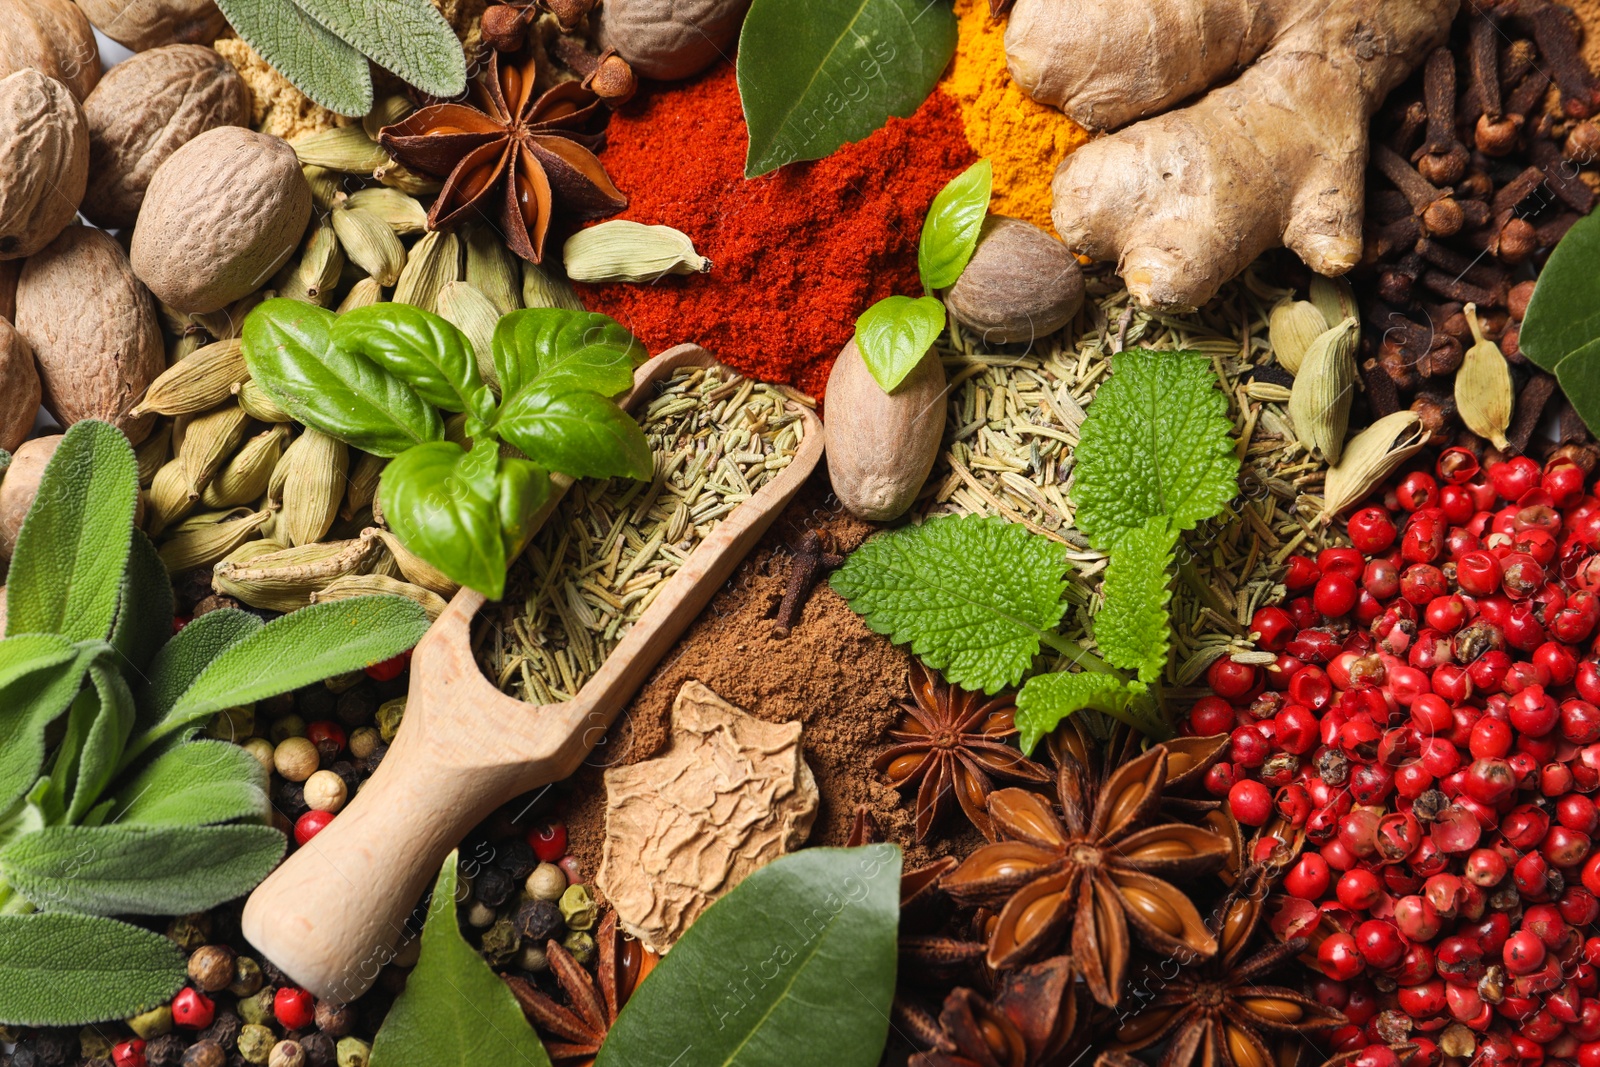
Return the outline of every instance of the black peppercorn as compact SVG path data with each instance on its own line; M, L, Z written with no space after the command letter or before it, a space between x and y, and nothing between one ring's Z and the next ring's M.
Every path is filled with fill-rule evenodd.
M357 768L369 775L374 772L381 763L389 748L388 744L380 740L373 747L371 752L365 757L357 761Z
M30 1043L19 1042L12 1053L9 1062L9 1067L43 1067L42 1062Z
M184 1058L187 1046L183 1037L173 1033L156 1038L148 1042L145 1048L145 1057L149 1067L179 1067Z
M346 691L337 698L335 712L337 719L348 728L353 728L370 723L377 706L376 697L369 687L359 685Z
M304 798L303 783L285 780L279 783L274 790L274 800L277 808L293 821L310 809Z
M495 861L496 865L503 869L515 882L523 882L539 864L538 856L527 842L521 839L513 839L499 846Z
M337 699L334 693L321 683L315 683L296 692L296 703L298 712L307 722L330 719L334 717Z
M510 874L497 866L485 866L479 872L474 884L474 895L478 901L489 907L494 908L504 904L515 891L516 883Z
M353 1028L355 1020L354 1013L348 1005L337 1005L325 1000L320 1000L316 1003L314 1016L316 1028L336 1039L348 1035Z
M328 769L338 776L344 783L349 796L353 796L361 783L361 777L353 763L341 760L333 763Z
M187 964L188 975L203 992L216 993L226 988L233 980L236 955L232 949L224 945L211 944L199 947L191 955Z
M526 940L541 946L547 941L556 936L563 927L563 920L559 909L554 901L535 899L523 903L516 911L513 921L518 933Z
M227 1056L222 1046L212 1040L202 1039L188 1049L184 1054L181 1061L181 1067L225 1067Z
M200 1032L200 1038L216 1043L221 1049L232 1048L243 1026L243 1021L236 1012L218 1009L210 1026Z
M73 1060L79 1044L76 1031L66 1030L45 1029L38 1032L35 1036L32 1043L40 1063L47 1067L64 1067Z
M314 1032L308 1034L299 1041L304 1055L306 1067L336 1067L336 1043L334 1037L325 1032Z

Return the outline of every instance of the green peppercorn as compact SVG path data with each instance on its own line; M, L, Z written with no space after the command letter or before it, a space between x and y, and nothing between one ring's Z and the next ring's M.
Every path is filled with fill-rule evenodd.
M273 1001L277 990L269 986L264 986L253 995L239 999L237 1009L239 1016L247 1023L258 1025L273 1019Z
M166 931L166 937L175 943L184 953L192 952L211 940L211 921L209 915L203 912L175 918L169 925Z
M235 961L233 978L227 990L238 998L248 997L259 991L264 982L264 977L260 964L252 958L245 956L238 956Z
M580 965L587 966L596 957L597 947L592 936L586 932L578 931L570 931L561 943Z
M306 723L304 719L297 714L292 713L280 717L274 720L269 727L268 738L276 745L280 745L291 737L305 737Z
M214 714L207 723L205 733L209 738L239 743L255 734L255 724L254 705L247 706L225 709Z
M268 1059L268 1067L304 1067L305 1056L301 1046L298 1042L291 1040L279 1041L271 1050Z
M559 908L566 924L570 930L583 931L593 929L597 918L598 908L586 887L579 883L568 887L560 897Z
M199 947L190 955L187 965L187 974L204 993L216 993L228 987L234 979L236 952L225 945L212 944Z
M164 1004L127 1020L127 1024L136 1036L147 1041L170 1032L173 1028L173 1015L170 1005Z
M367 677L362 669L350 672L325 679L323 684L331 692L336 695L344 693L364 681Z
M265 1026L257 1023L251 1023L242 1028L237 1041L237 1047L241 1056L249 1063L263 1065L267 1064L277 1039L273 1032Z
M112 1039L92 1025L83 1027L79 1032L80 1055L86 1059L110 1059L114 1043Z
M521 941L510 919L499 919L484 932L481 941L482 952L494 963L501 966L507 963L520 947Z
M529 898L557 902L568 887L568 880L564 872L555 863L540 863L528 877L525 884L525 892Z
M337 1067L368 1067L370 1059L371 1047L368 1043L352 1036L343 1038L336 1045L336 1059Z
M402 696L386 701L377 708L376 719L381 738L386 743L392 743L397 733L404 715L407 698Z
M223 1047L216 1042L208 1039L202 1039L192 1046L185 1052L181 1062L182 1067L226 1067L227 1055Z

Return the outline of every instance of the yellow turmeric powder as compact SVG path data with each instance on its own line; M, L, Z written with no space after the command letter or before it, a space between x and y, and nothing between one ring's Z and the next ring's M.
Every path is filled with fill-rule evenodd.
M1070 152L1090 139L1086 130L1057 110L1029 99L1014 83L1007 69L1003 40L1005 23L990 18L988 0L956 0L955 9L960 23L957 52L941 83L942 89L954 99L963 118L967 140L978 155L989 159L993 167L992 212L1020 218L1050 230L1051 180L1058 165Z

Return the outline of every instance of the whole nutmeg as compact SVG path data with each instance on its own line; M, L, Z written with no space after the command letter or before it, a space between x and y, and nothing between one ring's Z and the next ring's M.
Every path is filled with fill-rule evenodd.
M90 177L81 209L87 219L107 229L134 225L153 174L178 148L200 134L222 126L247 126L250 115L249 92L236 70L217 51L200 45L180 44L150 49L112 67L83 104L90 137Z
M41 387L31 348L18 332L5 319L0 319L0 447L12 453L25 441L32 428L41 398Z
M852 515L872 521L889 521L902 515L916 499L937 457L945 420L946 376L936 352L931 348L892 394L886 394L870 372L853 339L843 348L830 373L825 393L825 453L833 490Z
M202 946L190 955L187 965L188 975L203 992L216 993L228 988L234 979L236 955L234 950L224 945L211 944Z
M602 46L615 48L639 76L663 80L683 79L701 72L732 49L752 0L606 0L600 9L599 34Z
M168 157L151 178L132 238L131 258L134 271L160 300L180 311L193 314L215 311L261 287L294 252L312 212L312 195L293 149L279 138L236 127L219 127L195 137Z
M77 100L82 101L97 84L102 72L98 48L90 22L80 5L68 0L0 0L0 79L23 69L31 69L63 83Z
M1032 223L993 214L985 220L978 244L968 265L946 295L948 304L957 321L980 333L988 344L1027 342L1054 332L1070 321L1082 306L1084 295L1083 275L1078 261L1061 242Z
M78 4L96 28L115 41L136 52L174 43L211 43L228 31L227 21L213 0L79 0Z
M17 537L27 513L37 495L39 482L45 467L62 439L62 435L50 435L27 441L16 449L0 483L0 558L9 560L13 554Z
M74 220L86 186L89 162L89 130L80 105L64 84L29 68L0 79L0 260L28 257L46 247Z
M127 414L165 365L165 354L155 304L146 288L134 275L122 247L105 231L75 225L64 230L48 247L27 259L19 280L15 326L33 349L42 387L44 406L64 428L89 417L116 424L135 445L144 439L154 422L154 416L131 417Z

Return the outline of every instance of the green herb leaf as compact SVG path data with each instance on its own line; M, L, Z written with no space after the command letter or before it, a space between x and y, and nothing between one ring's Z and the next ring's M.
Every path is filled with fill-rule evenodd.
M1238 460L1232 439L1226 399L1218 388L1210 362L1199 352L1133 350L1113 356L1111 377L1098 388L1081 428L1072 493L1076 523L1097 549L1110 552L1127 532L1143 527L1152 518L1165 516L1179 533L1219 513L1237 493Z
M983 158L947 184L935 197L924 221L918 250L918 266L923 283L930 291L952 286L964 270L976 247L989 206L992 186L992 164Z
M270 811L267 793L268 773L246 749L229 742L206 740L182 744L160 754L119 790L119 798L110 821L120 825L143 826L201 826L244 818L264 820Z
M1015 721L1020 732L1019 747L1024 754L1031 754L1039 741L1069 715L1086 708L1093 708L1117 718L1125 718L1129 702L1137 695L1142 695L1146 689L1142 682L1126 682L1118 675L1085 671L1081 673L1055 673L1039 675L1029 679L1018 694Z
M885 393L892 393L923 359L945 326L945 309L940 301L931 297L914 298L896 295L880 300L867 309L857 320L854 340L870 372Z
M71 426L43 471L35 501L18 535L7 583L7 634L56 633L74 640L102 640L110 633L127 564L138 487L137 464L132 447L122 433L107 423L87 419Z
M1540 274L1517 336L1520 351L1544 370L1558 371L1561 363L1574 353L1600 339L1600 270L1600 215L1587 215L1572 226L1553 250ZM1592 427L1598 424L1586 417L1585 421Z
M67 817L72 823L81 820L99 801L101 793L115 774L126 743L135 721L135 709L132 693L122 674L111 668L107 657L100 657L90 665L89 674L94 689L80 695L79 700L91 699L93 712L79 759Z
M449 411L462 412L472 410L474 397L483 387L469 339L462 331L438 315L408 304L380 303L346 312L334 322L330 335L333 344L370 360L408 384L424 401Z
M205 910L251 891L273 868L284 854L285 840L279 830L257 825L146 827L112 825L91 828L74 826L48 827L15 842L0 854L0 869L10 884L42 910L69 910L94 915L130 914L173 915Z
M0 1021L19 1026L76 1026L128 1018L167 1001L185 981L185 959L170 940L158 934L106 918L56 913L0 916Z
M242 39L313 101L339 114L352 117L366 114L372 108L373 92L367 58L289 0L218 0L218 7Z
M596 392L559 391L559 386L540 385L504 400L495 428L502 438L522 451L528 458L550 470L576 477L626 477L648 480L653 472L653 455L639 424L613 401Z
M497 977L477 951L462 938L456 916L457 852L452 852L446 859L435 884L421 938L421 957L374 1039L371 1057L372 1067L476 1067L493 1063L515 1067L549 1067L548 1056L507 985Z
M428 629L428 618L420 606L406 598L389 595L373 595L317 604L280 617L231 644L206 666L153 733L166 736L225 708L242 706L386 660L413 647Z
M551 485L549 472L528 460L502 457L496 477L498 515L507 560L515 559L535 531L534 519L549 498Z
M1114 666L1137 671L1141 681L1151 685L1159 681L1164 670L1170 645L1169 590L1176 538L1165 518L1158 517L1136 530L1126 532L1111 553L1103 584L1103 605L1094 618L1094 637L1102 655Z
M824 158L844 144L863 139L882 126L890 116L908 117L923 103L954 54L958 25L949 5L908 0L815 0L802 6L783 0L755 0L745 19L737 52L737 77L749 133L746 178L752 178L795 160Z
M1592 431L1600 427L1600 337L1571 353L1556 368L1556 377L1563 391L1582 420Z
M233 607L210 612L194 619L162 647L151 666L147 677L135 696L138 708L137 729L147 730L162 721L207 665L227 648L262 628L261 618Z
M391 461L380 477L379 494L386 522L406 547L451 578L496 600L503 594L507 562L494 467L471 457L499 451L493 442L483 442L470 453L452 442L436 442L410 449Z
M365 357L330 344L335 317L331 311L300 301L276 297L257 306L245 319L242 336L243 351L253 379L296 420L378 456L391 457L413 445L443 439L443 426L437 411L403 381Z
M498 319L491 346L493 363L499 377L503 400L508 401L537 385L582 390L615 397L631 388L634 368L648 357L641 343L626 329L606 315L557 308L533 308L513 312Z
M55 635L25 635L0 640L0 813L4 811L38 782L46 755L45 732L69 705L79 691L92 652L77 649L66 638Z
M993 692L1018 683L1040 650L1041 640L1057 627L1065 610L1067 562L1061 545L996 517L950 516L882 533L866 541L832 577L831 584L874 631L911 646L915 654L954 684L967 689Z
M294 0L298 7L379 65L431 96L444 99L458 96L466 89L466 68L463 47L438 9L426 0Z
M174 593L169 575L150 539L138 528L133 530L129 558L123 581L111 642L126 668L137 676L144 672L169 638L175 610Z

